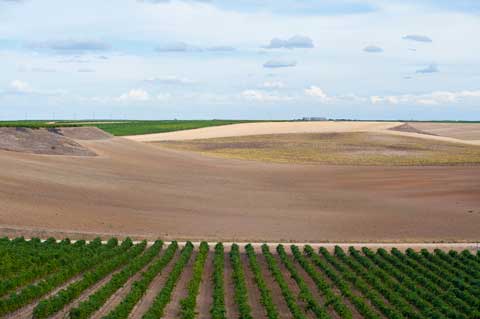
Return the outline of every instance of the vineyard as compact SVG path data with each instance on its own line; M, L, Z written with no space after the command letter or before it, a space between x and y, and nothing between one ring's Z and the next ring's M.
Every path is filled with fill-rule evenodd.
M338 246L331 250L304 245L276 245L198 244L157 241L153 243L135 242L127 238L121 242L114 238L104 242L99 239L90 241L48 240L18 238L14 239L2 238L0 242L0 318L109 318L176 318L183 319L206 318L218 319L233 318L248 319L303 318L480 318L480 254L471 251L415 250L353 248L343 249Z

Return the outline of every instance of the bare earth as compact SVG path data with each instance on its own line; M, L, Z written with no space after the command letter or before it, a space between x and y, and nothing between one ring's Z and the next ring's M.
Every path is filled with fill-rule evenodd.
M75 141L96 153L95 157L47 156L6 151L0 151L0 227L5 230L0 232L28 235L39 231L46 235L59 232L119 235L133 235L138 238L146 238L257 241L351 241L375 242L382 241L480 241L478 229L480 222L480 168L476 167L370 167L276 164L206 157L188 152L169 150L121 138Z
M413 127L426 132L437 135L460 139L467 140L475 140L480 141L480 124L460 123L408 123Z
M40 154L51 155L89 156L95 156L95 153L75 141L74 140L64 136L59 129L41 129L19 128L5 128L0 128L0 150L14 151L16 152Z

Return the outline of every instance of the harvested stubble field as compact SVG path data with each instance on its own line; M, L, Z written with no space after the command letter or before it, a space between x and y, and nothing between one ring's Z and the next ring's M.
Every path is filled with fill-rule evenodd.
M220 157L280 163L304 163L354 165L450 165L463 164L480 164L480 146L476 146L440 141L433 141L416 137L393 135L376 132L349 132L347 133L319 133L297 134L280 134L233 137L178 141L156 142L162 146L182 150L194 151L202 154Z
M340 248L328 249L322 247L315 249L309 245L241 245L203 242L199 244L155 241L152 245L144 241L135 244L128 238L121 242L114 238L102 243L99 238L89 242L51 239L46 241L2 238L0 242L0 316L7 318L102 318L106 319L133 318L221 319L230 318L347 318L477 318L480 314L480 293L478 287L480 272L480 254L469 250L458 251L399 249Z

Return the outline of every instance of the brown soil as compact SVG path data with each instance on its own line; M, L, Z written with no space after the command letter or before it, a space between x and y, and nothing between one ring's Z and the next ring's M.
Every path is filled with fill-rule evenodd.
M180 301L188 295L188 291L187 287L189 282L192 277L193 271L193 265L196 257L199 251L194 251L191 256L187 264L184 268L180 277L172 293L170 302L166 306L162 318L167 319L178 319L180 311Z
M96 127L65 127L58 129L59 134L71 139L78 140L102 140L109 139L113 137L112 135Z
M431 134L448 137L464 140L475 140L480 141L480 123L428 123L412 122L408 124L414 128Z
M177 250L176 254L169 263L154 279L151 283L145 294L135 306L130 313L129 318L134 319L141 318L150 307L156 297L163 287L170 273L178 259L179 255L179 251Z
M480 240L478 229L480 222L480 168L476 167L367 167L278 164L211 158L187 152L168 150L120 138L114 138L107 140L81 142L101 156L91 157L41 156L0 150L0 233L9 235L70 234L72 238L93 237L98 234L141 237L152 239L190 239L236 241L374 242L468 241Z
M95 156L96 154L87 148L81 145L73 140L62 135L58 129L40 129L18 128L0 128L0 150L14 151L16 152L40 154L51 155L87 156Z
M405 123L391 128L389 130L404 132L414 133L430 135L437 135L435 134L429 133L425 131L423 131L410 125L409 123Z

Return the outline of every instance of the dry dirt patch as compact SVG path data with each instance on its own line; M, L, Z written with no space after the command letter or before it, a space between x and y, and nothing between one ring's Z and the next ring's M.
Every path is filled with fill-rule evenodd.
M308 163L354 165L437 165L480 164L480 147L476 146L445 142L406 136L385 134L378 132L346 132L340 133L279 134L235 137L181 141L169 141L154 143L162 146L175 149L199 152L203 154L221 157L281 163Z
M416 123L409 123L410 126L421 131L431 134L464 140L480 140L480 123Z
M65 127L64 128L60 128L57 132L62 135L69 138L77 140L102 140L109 139L113 137L112 135L96 127Z
M73 140L63 135L60 130L52 128L53 129L10 128L0 128L0 150L5 150L26 153L53 155L88 156L94 156L97 154Z

